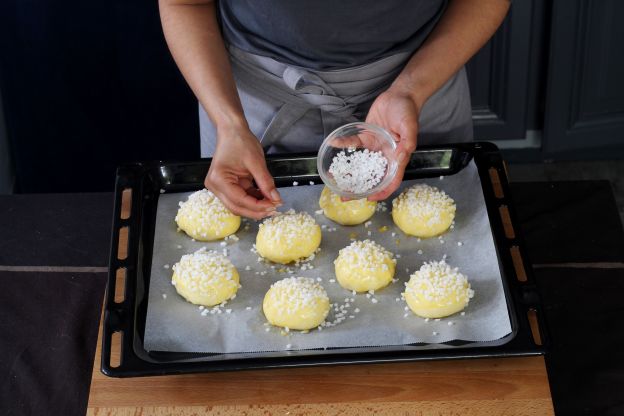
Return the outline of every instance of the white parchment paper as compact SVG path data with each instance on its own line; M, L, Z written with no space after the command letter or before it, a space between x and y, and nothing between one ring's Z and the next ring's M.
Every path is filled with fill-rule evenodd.
M292 266L293 274L288 274L283 266L257 262L258 256L251 251L259 225L251 220L246 231L242 225L237 234L239 241L228 240L225 248L220 242L196 242L177 230L174 220L179 201L185 200L190 193L161 194L158 203L153 258L150 281L144 345L147 351L234 353L348 347L385 346L427 343L437 349L437 344L453 340L482 342L500 339L511 332L511 324L505 298L501 275L478 173L474 162L470 162L464 169L455 175L440 178L405 181L400 190L417 182L430 184L446 191L458 203L454 227L441 237L421 240L404 235L393 223L390 213L392 198L388 199L387 212L377 212L371 219L373 225L341 226L316 213L322 185L302 185L279 189L285 204L283 209L307 210L324 227L320 252L311 263L313 269L305 270ZM273 282L289 276L319 277L333 304L342 305L349 301L347 319L333 327L302 333L295 331L286 334L278 328L267 326L262 310L262 299ZM220 314L205 313L179 296L171 284L172 267L182 256L204 246L221 252L226 248L228 256L240 273L242 286L235 299L227 303ZM467 275L475 294L464 313L439 320L425 320L405 310L406 304L400 296L410 275L426 261L442 259L445 254L447 262ZM339 250L349 244L354 236L358 239L373 239L399 256L397 263L396 282L368 297L364 294L354 295L335 282L333 262ZM328 318L331 322L335 313L333 309ZM387 231L379 231L386 225Z

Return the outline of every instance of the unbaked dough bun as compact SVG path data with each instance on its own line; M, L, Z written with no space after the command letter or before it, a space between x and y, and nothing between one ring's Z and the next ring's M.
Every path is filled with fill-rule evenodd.
M459 272L457 268L453 268L444 261L433 261L424 264L419 270L412 274L404 292L404 297L409 307L415 314L425 318L442 318L458 312L465 308L474 295L466 276Z
M452 198L442 191L435 187L424 184L416 184L406 189L397 197L393 200L392 217L396 225L406 234L418 237L425 238L432 237L443 233L449 228L455 218L456 206Z
M392 280L394 276L396 264L393 254L375 242L367 239L363 241L354 241L348 246L340 250L337 258L334 262L336 276L339 283L343 288L359 292L363 292L380 289L388 285Z
M260 224L258 233L256 239L256 249L259 255L271 261L278 263L285 264L307 258L314 254L321 242L321 229L314 219L307 212L296 212L292 209L288 211L266 219Z
M210 241L224 238L236 232L241 224L241 218L229 211L215 195L210 191L205 188L190 195L186 201L179 203L179 209L175 218L177 225L181 229L188 235L196 240L203 241Z
M221 303L231 298L235 295L239 287L239 275L236 269L228 259L219 253L202 248L191 254L183 255L180 261L173 266L173 274L172 281L178 293L188 301L194 304L206 306L213 306Z
M307 330L317 327L324 322L330 308L329 298L324 288L313 279L304 277L289 277L274 283L266 293L263 303L263 311L268 321L273 325L298 330Z
M319 204L325 216L336 223L343 225L355 225L363 223L371 217L375 211L377 203L374 201L369 201L365 198L356 200L342 201L339 195L335 194L328 188L324 186L319 200Z

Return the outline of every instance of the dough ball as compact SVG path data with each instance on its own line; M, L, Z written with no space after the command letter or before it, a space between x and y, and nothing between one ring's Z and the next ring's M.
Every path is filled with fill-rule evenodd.
M179 204L180 207L175 218L177 225L181 229L188 235L196 240L203 241L209 241L221 239L234 233L238 230L241 222L241 218L229 211L213 193L205 188L190 195L187 200Z
M432 237L443 233L449 228L455 218L456 206L452 198L438 188L423 184L417 184L403 191L398 197L393 200L392 217L396 225L406 234L418 237L425 238Z
M325 319L329 312L330 305L328 296L324 288L313 279L304 277L289 277L274 283L265 295L263 303L263 311L268 321L273 325L298 330L308 330L319 326Z
M340 250L337 258L334 262L335 268L335 274L340 285L346 289L358 292L365 292L371 290L377 290L386 286L391 282L394 276L396 261L391 253L383 247L376 243L368 239L363 241L355 241L348 246Z
M228 259L219 253L203 248L191 254L183 255L180 261L173 266L173 274L172 281L178 293L188 301L194 304L206 306L213 306L232 298L236 293L239 287L239 275L236 269Z
M277 263L285 264L302 259L307 258L314 254L321 242L321 229L312 217L307 212L301 212L297 213L292 209L288 211L266 219L260 224L258 233L256 239L256 248L260 256Z
M340 196L334 193L329 188L324 187L321 194L319 202L320 207L326 217L335 222L342 225L355 225L363 223L371 217L375 211L377 203L374 201L369 201L365 198L356 200L345 201L341 201Z
M457 268L453 268L444 261L432 261L423 265L419 270L412 274L404 292L405 299L409 307L415 314L425 318L442 318L458 312L465 308L474 295L466 276L460 273Z

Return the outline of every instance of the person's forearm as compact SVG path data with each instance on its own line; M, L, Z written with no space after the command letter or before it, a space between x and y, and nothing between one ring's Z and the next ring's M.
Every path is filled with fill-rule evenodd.
M490 39L502 22L509 8L510 1L506 0L451 0L446 10L438 23L427 39L419 49L412 57L404 69L392 85L410 94L420 110L428 98L432 95L443 85Z
M159 5L162 24L166 40L176 63L190 87L218 130L230 128L247 127L242 108L233 77L227 52L218 26L215 3L207 0L160 0Z

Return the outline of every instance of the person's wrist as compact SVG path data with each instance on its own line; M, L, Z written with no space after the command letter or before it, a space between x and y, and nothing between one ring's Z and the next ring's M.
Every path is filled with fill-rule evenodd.
M214 121L217 132L249 132L249 127L247 121L242 114L227 114L229 115L224 115L217 118Z
M428 98L424 87L419 84L418 81L411 79L411 77L403 76L399 76L390 87L388 91L394 94L412 99L418 111L419 112Z

